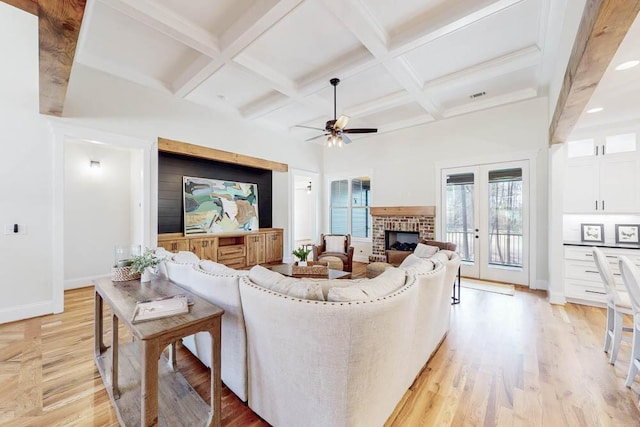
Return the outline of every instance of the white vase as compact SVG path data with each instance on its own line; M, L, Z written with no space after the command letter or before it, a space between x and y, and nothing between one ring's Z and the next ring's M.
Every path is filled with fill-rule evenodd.
M307 261L299 261L298 264L298 266L307 266Z
M145 268L141 274L141 282L150 282L152 278L153 274L150 268L148 267L146 268Z

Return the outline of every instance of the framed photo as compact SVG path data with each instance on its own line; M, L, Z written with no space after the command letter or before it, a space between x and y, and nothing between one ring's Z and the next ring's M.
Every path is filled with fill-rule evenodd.
M616 243L640 244L639 234L640 224L616 224L615 227Z
M581 224L581 238L582 242L604 243L604 224Z

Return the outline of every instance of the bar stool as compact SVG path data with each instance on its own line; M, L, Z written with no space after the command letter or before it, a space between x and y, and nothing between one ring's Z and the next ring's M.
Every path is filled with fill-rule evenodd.
M602 251L594 246L593 251L594 259L605 289L607 302L607 317L604 350L607 354L613 340L613 345L610 357L610 364L614 364L617 358L619 346L621 340L629 341L628 337L623 337L623 332L633 332L632 328L623 327L624 314L633 315L633 311L630 303L628 294L617 290L613 275L608 261Z
M622 275L623 281L628 291L633 310L634 319L633 324L633 333L632 350L628 374L626 382L626 387L631 387L635 377L638 373L640 368L640 271L626 256L619 256L619 265Z

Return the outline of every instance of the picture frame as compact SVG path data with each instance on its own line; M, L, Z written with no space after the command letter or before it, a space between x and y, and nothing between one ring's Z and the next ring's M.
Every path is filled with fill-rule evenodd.
M629 244L640 244L640 224L615 224L615 239L616 243Z
M600 243L604 243L604 224L590 224L582 223L581 226L581 241L583 242Z

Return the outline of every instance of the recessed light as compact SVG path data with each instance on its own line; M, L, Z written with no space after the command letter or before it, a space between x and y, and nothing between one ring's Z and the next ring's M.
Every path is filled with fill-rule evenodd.
M600 107L595 107L585 111L590 114L599 112L603 111L604 108Z
M622 70L626 70L634 67L640 64L640 61L638 60L632 60L630 61L629 61L622 63L616 67L615 66L615 70L621 71Z

